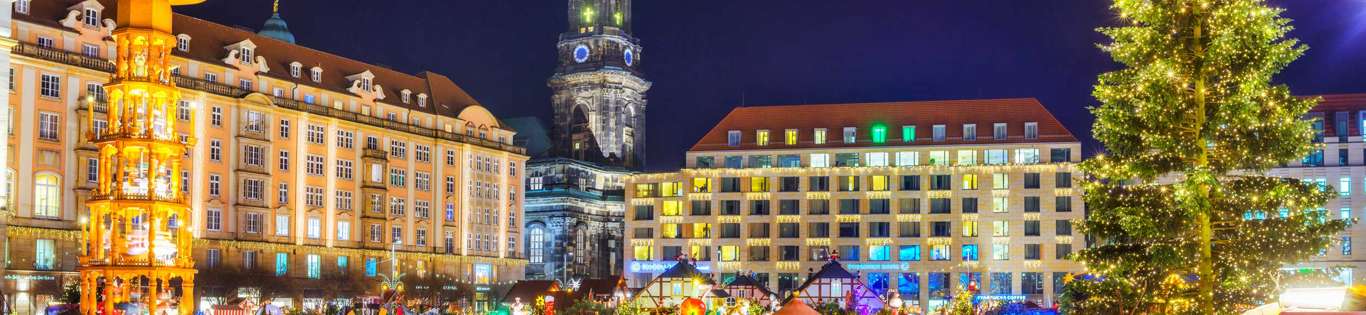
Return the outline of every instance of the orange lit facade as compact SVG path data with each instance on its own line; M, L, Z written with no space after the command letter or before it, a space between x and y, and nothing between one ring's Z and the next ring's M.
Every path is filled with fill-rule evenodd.
M332 275L357 275L378 290L376 275L390 270L389 249L396 248L400 272L417 277L439 276L486 299L498 286L522 278L525 263L521 241L524 149L511 144L514 132L447 77L431 72L408 74L304 47L277 35L284 22L273 17L260 34L168 12L173 20L162 74L179 96L157 118L164 118L157 141L185 145L184 154L160 157L167 167L179 166L158 189L171 187L189 209L175 221L190 237L172 233L170 239L193 244L176 252L200 274L195 284L196 310L236 295L203 281L203 275L228 270L263 270L301 284L299 292L270 302L298 307L320 306L328 296L317 283ZM90 214L118 206L111 198L113 179L104 137L87 138L88 134L116 133L123 114L116 104L127 94L117 94L114 57L119 55L114 20L119 17L118 2L111 0L19 0L13 3L10 116L4 204L9 211L3 288L16 312L31 314L58 300L63 285L79 283L78 264L84 259L112 259L111 253L82 240L82 227L101 226L107 222Z

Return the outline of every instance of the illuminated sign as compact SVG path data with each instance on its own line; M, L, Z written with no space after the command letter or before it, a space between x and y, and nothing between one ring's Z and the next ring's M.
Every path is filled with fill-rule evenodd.
M974 297L974 302L991 301L1020 302L1026 300L1026 297L1023 295L978 295Z
M627 270L631 272L660 273L674 266L679 262L673 261L633 261L628 263ZM711 262L697 262L695 266L698 271L705 273L711 273Z
M845 265L847 269L852 270L900 270L904 271L909 270L910 264L905 262L898 263L890 262L888 263L850 263Z
M46 275L29 275L13 274L5 275L4 279L8 280L23 281L51 281L56 280L56 276Z

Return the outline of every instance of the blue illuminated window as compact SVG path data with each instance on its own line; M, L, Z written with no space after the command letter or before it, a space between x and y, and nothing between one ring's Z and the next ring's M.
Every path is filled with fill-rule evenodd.
M962 246L962 255L963 261L978 261L979 257L978 252L978 245L974 244L966 244Z
M306 276L311 279L316 279L320 278L321 272L321 260L319 255L314 254L306 255Z
M898 252L898 260L903 261L919 261L921 256L920 251L920 245L900 245Z
M870 247L869 258L868 260L873 261L887 261L891 259L891 245L875 245Z
M283 276L287 274L288 268L288 254L283 252L279 252L276 254L275 265L275 272L276 276Z
M377 274L377 258L365 258L365 277L375 277Z
M338 256L336 262L339 273L346 274L348 270L349 262L349 256Z
M901 273L899 276L900 278L898 282L898 291L903 299L918 300L919 298L920 284L920 279L918 273Z

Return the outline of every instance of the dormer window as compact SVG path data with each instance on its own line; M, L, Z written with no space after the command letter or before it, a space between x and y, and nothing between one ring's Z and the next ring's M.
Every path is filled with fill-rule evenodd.
M98 27L100 19L100 13L98 9L92 8L85 8L83 14L82 20L85 25L91 27Z
M246 47L240 47L239 50L239 60L244 64L252 62L254 56L254 50L250 48Z
M312 81L316 83L320 83L322 80L322 69L318 67L313 67L311 70L310 77Z
M427 103L427 95L424 93L420 93L418 96L418 103L420 107L425 107Z
M372 80L368 78L362 78L358 81L360 81L360 87L365 90L368 91L372 89Z
M14 5L14 11L18 13L25 14L29 14L30 10L29 11L31 0L17 0Z
M401 91L401 102L405 104L411 103L410 102L411 94L411 90L405 89Z
M178 34L177 37L177 44L176 46L178 51L184 52L188 52L190 49L190 43L191 37L186 34Z
M299 78L301 75L302 69L302 67L301 63L297 62L292 62L290 65L290 73L291 77L295 78Z

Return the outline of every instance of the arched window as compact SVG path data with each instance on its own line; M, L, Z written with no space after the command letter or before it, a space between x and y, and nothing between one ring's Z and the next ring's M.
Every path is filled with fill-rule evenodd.
M529 256L530 263L542 263L544 260L544 255L543 251L544 247L544 229L538 226L530 229L528 233L528 248L527 252Z
M42 173L35 176L34 193L34 216L41 217L60 217L60 176L50 173Z

